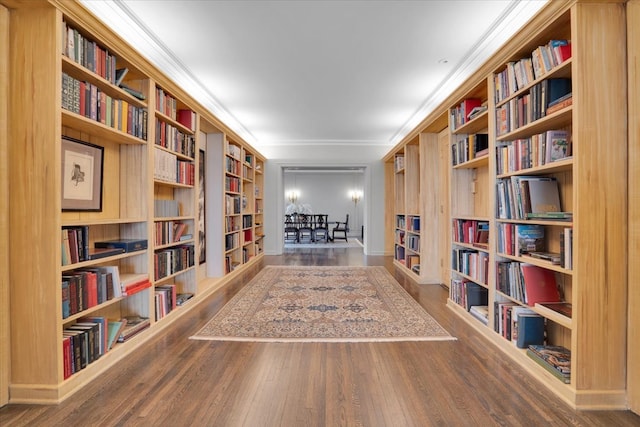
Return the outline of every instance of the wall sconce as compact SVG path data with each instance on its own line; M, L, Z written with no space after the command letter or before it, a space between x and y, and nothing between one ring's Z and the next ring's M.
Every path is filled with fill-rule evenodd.
M361 200L362 196L362 191L356 190L354 190L350 192L351 199L354 203L356 205Z
M298 191L294 190L292 190L288 192L287 196L288 200L291 204L295 204L297 201L299 197L299 195Z

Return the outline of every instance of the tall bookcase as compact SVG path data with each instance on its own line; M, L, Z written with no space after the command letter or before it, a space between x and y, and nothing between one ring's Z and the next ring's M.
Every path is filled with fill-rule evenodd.
M262 214L254 211L262 202L264 158L152 65L75 2L12 2L6 16L11 28L6 64L8 73L3 73L0 82L8 91L8 140L14 142L6 147L10 233L8 263L11 303L0 308L10 310L10 402L55 403L64 399L123 358L194 306L189 301L183 306L175 305L175 294L191 294L192 301L206 297L243 269L238 267L231 275L222 270L210 275L199 254L208 248L206 263L224 266L224 255L214 248L224 244L224 223L220 215L206 226L200 214L204 181L198 180L206 156L200 157L209 134L232 139L238 147L240 198L246 192L246 203L238 214L239 225L247 217L237 252L233 254L243 267L258 260L262 254L257 223ZM149 327L94 359L70 373L68 353L64 353L66 331L88 316L116 320L128 315L149 318ZM82 270L93 270L117 266L121 277L134 273L142 286L121 296L100 296L69 314L65 308L65 279ZM62 205L71 177L65 166L70 164L69 146L86 158L89 149L103 154L102 177L85 171L84 179L96 182L93 198L102 203L90 211ZM100 258L87 256L96 241L132 239L147 243L135 249ZM72 236L83 241L77 252L83 255L68 259L63 238ZM224 175L224 163L209 162L206 173ZM206 183L207 190L224 192L224 181L219 178ZM222 198L208 201L210 211L220 209ZM204 246L205 233L219 240ZM116 81L119 70L128 70L121 83ZM3 84L7 74L11 80L9 85ZM93 166L99 165L99 157L94 157Z
M387 251L393 254L394 264L421 284L440 283L442 258L442 217L440 200L444 195L441 179L439 156L439 136L437 127L442 125L440 120L432 132L430 128L425 132L416 134L390 152L385 158L387 220L387 230L393 230L386 233Z
M483 279L463 272L454 264L452 282L459 275L468 283L477 283L485 293L488 317L485 325L460 304L461 286L452 286L449 306L564 400L578 408L625 408L627 292L626 260L627 222L627 167L625 15L625 3L572 2L564 5L550 5L508 43L495 60L488 63L488 77L479 76L476 84L468 88L448 105L452 112L466 99L478 98L488 105L488 111L461 125L451 124L452 146L470 134L486 131L489 136L489 155L452 163L452 226L462 223L472 227L482 221L489 231L489 244L485 250L453 236L452 248L462 248L463 257L481 257L488 267ZM522 299L504 287L497 271L503 263L534 265L552 273L560 289L563 300L572 303L572 317L565 316L536 305L529 307L545 318L547 344L565 346L571 351L571 381L566 385L527 356L525 352L499 334L500 303L526 306ZM511 213L505 214L497 208L503 204L501 187L526 176L557 180L563 211L572 212L572 220L528 220ZM572 264L558 265L508 251L501 243L510 230L535 224L545 232L543 251L556 253L567 247L572 249ZM508 70L524 58L531 58L538 47L562 39L571 40L571 58L528 80L519 78L510 82ZM535 106L535 93L545 79L572 79L572 104L553 112L526 116L527 103ZM539 144L527 140L554 130L567 130L572 146L572 156L544 163L536 160ZM561 245L561 236L567 236L565 229L572 230L573 246ZM506 284L513 287L517 280L514 275ZM470 265L481 265L473 259Z

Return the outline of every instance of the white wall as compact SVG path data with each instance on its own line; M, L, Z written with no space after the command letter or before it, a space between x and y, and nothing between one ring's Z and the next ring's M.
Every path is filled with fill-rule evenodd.
M290 204L286 196L294 189L300 194L296 204L295 212L305 212L305 208L310 209L313 214L329 214L329 221L345 221L347 213L349 216L350 236L360 236L360 228L363 223L363 214L362 199L357 205L353 202L349 194L351 190L358 190L363 191L364 185L364 171L328 171L324 172L310 171L286 171L284 175L284 184L285 200L282 201L286 210Z
M365 254L370 255L384 255L384 166L382 159L391 147L384 145L363 145L359 144L345 145L336 144L332 146L302 144L296 145L271 146L259 147L260 151L268 160L265 166L265 254L270 255L281 254L283 249L282 222L285 207L284 168L297 166L342 167L364 167L363 180L363 198L358 207L362 212L362 221L365 226Z

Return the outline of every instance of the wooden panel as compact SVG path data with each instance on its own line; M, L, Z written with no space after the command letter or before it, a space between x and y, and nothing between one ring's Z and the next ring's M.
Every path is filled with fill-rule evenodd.
M449 147L450 139L449 129L447 128L438 134L438 156L439 178L441 191L438 210L439 222L441 226L439 237L439 261L441 273L440 277L443 283L448 287L450 282L451 275L450 264L451 242L450 241L450 206L448 196L451 190L450 185L450 168L451 162L450 155L451 151Z
M420 178L421 174L421 155L420 146L417 144L410 144L405 147L405 175L404 200L405 206L401 211L408 215L420 215L421 186L422 183Z
M441 200L444 194L440 178L440 171L438 139L438 134L432 133L421 133L420 138L420 169L422 173L420 185L421 223L420 254L421 258L420 283L442 283L443 280L440 267L442 255L440 251L441 247L440 243L448 234L442 231L448 228L445 227L440 214Z
M10 346L9 311L9 260L8 256L9 248L9 226L8 222L9 216L9 207L8 203L9 195L8 150L8 131L7 127L8 119L8 97L9 71L8 67L9 61L9 11L4 7L0 5L0 233L3 237L0 241L0 341L3 345L0 345L0 407L8 402L9 395L8 391L10 367L10 359L9 350Z
M625 390L627 283L627 166L626 89L625 4L578 3L572 7L572 31L574 119L574 177L573 181L574 201L574 319L572 362L572 384L577 390L576 402L578 406L597 405L591 396L598 394L605 400L607 394L613 395Z
M628 401L630 409L640 414L640 340L638 340L640 333L640 265L637 261L640 257L640 192L636 186L640 181L640 24L640 0L632 0L627 3L627 28L628 94L629 156L629 171L628 186L629 202L628 211L629 221L628 278L629 294L628 308L629 312L628 331L627 377Z
M388 256L393 255L394 242L395 212L394 199L395 201L394 190L395 176L393 158L392 156L391 161L386 161L384 165L385 182L384 195L385 216L384 225L384 254Z
M61 257L59 250L34 250L34 245L40 248L60 248L60 139L61 129L59 108L61 85L60 62L61 50L59 37L61 21L61 15L52 7L32 8L12 10L10 23L12 30L10 71L11 75L9 115L11 144L9 150L11 248L10 256L12 289L11 294L11 355L12 361L11 384L39 386L45 389L50 385L57 385L62 379L62 364L56 356L61 354L61 292L59 288Z

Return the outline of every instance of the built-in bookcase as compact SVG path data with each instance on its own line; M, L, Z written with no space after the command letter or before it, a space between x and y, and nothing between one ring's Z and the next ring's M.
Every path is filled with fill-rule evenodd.
M396 265L420 283L438 283L440 279L440 250L439 246L440 228L439 204L438 199L442 193L439 180L438 137L437 133L422 133L401 144L385 157L386 164L387 214L393 211L393 216L385 222L392 226L393 234L386 234L386 242L393 242L392 253ZM427 173L436 175L436 179L426 179Z
M9 200L12 211L22 215L10 215L9 259L11 354L10 402L57 403L112 366L193 306L190 302L204 297L233 277L223 271L227 252L216 249L224 245L226 236L222 194L234 196L238 203L229 219L237 224L237 240L228 253L233 260L236 273L263 255L257 234L262 235L262 209L263 179L264 158L160 72L75 2L19 2L7 12L13 33L8 55L10 112L8 162L11 166ZM129 316L149 319L147 328L109 349L102 345L107 320L114 321ZM99 344L81 363L71 357L70 334ZM228 158L238 162L227 172L223 162L215 163L215 153L205 153L209 137L223 141L219 153L233 145ZM136 240L136 247L101 255L94 250L97 241ZM205 189L221 196L208 202L209 211L221 211L216 220L208 223L201 210ZM131 280L125 290L117 283L107 286L108 280L115 280L115 266L123 282ZM217 274L205 274L206 263L220 266ZM198 179L205 168L218 180ZM226 189L222 177L230 177L237 187ZM95 324L78 335L74 330L82 329L89 320ZM70 185L85 185L81 191L69 192ZM208 243L205 233L217 240Z
M447 228L447 269L441 270L440 281L450 286L449 307L560 398L578 408L625 408L627 293L627 167L627 116L637 128L637 118L627 114L625 2L550 2L385 157L386 185L386 250L396 256L396 264L406 272L402 257L406 258L409 217L417 213L421 216L421 265L423 274L425 258L438 258L438 248L424 248L432 229L426 222L438 214L428 209L440 205L424 200L432 181L442 180L443 188L449 187ZM504 320L509 312L527 310L543 319L545 344L564 347L570 351L569 375L554 375L528 355L506 331L510 323ZM556 284L559 299L571 305L571 315L565 315L540 304L530 304L521 294L524 271L537 273ZM441 171L420 162L420 192L407 192L409 177L408 147L420 143L419 157L423 157L421 143L437 133ZM563 214L530 216L533 192L547 185L557 189L558 200L553 202ZM523 252L518 245L518 236L527 233L532 243ZM410 198L423 198L419 212L409 211ZM404 166L398 169L395 159L402 156ZM571 95L561 94L569 81ZM443 127L440 121L444 114L449 120Z
M550 5L504 47L486 75L480 75L451 101L451 184L452 272L449 306L565 401L582 408L625 408L625 366L626 281L623 275L626 263L626 177L626 130L616 124L626 116L624 54L618 47L624 44L624 5L614 3L598 4L577 2L568 6ZM509 328L513 307L526 307L544 319L545 345L562 346L570 351L570 374L558 379L514 343ZM532 267L557 287L560 299L571 305L572 315L563 314L527 300L528 283L526 276ZM558 199L553 210L565 211L544 217L527 214L544 210L533 207L535 197L541 194L540 185L557 190ZM452 120L462 104L470 98L489 108L464 122ZM476 156L470 136L488 133L488 155ZM571 94L559 100L556 106L548 105L558 88L568 83ZM544 55L553 55L553 46L566 44L557 60ZM478 241L478 231L488 229L488 245ZM485 306L484 310L470 310L470 304ZM612 146L601 142L616 141ZM539 55L542 65L535 64Z

